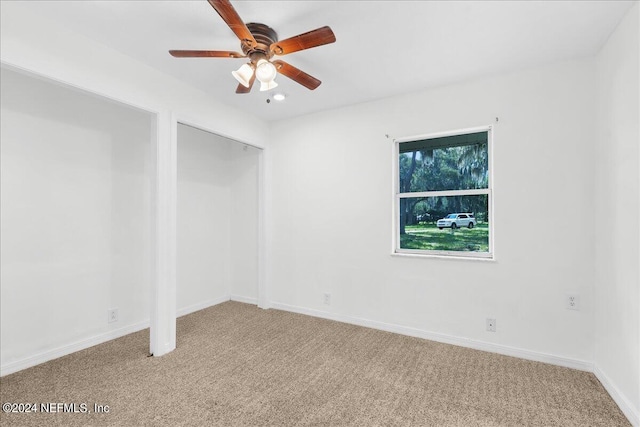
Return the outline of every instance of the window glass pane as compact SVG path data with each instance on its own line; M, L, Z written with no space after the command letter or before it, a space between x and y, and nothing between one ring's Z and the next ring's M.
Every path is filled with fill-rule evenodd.
M435 251L456 251L489 252L489 226L488 195L451 196L444 196L421 198L400 198L400 248ZM462 213L468 216L463 219Z
M399 193L431 191L478 189L489 188L488 151L486 139L487 132L482 132L483 138L476 137L474 138L458 139L469 135L459 135L429 140L400 143L399 166ZM467 145L458 145L461 141L466 143L473 142ZM451 145L446 145L448 139ZM468 134L473 136L478 134Z

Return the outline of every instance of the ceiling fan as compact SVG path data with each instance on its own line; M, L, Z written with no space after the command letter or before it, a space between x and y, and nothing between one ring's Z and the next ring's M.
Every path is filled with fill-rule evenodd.
M249 93L256 78L261 82L260 91L266 91L274 88L278 85L274 80L278 72L311 90L315 89L322 83L318 79L279 59L271 60L275 56L282 56L295 52L335 42L336 38L330 27L325 26L278 42L277 33L269 26L259 23L244 23L228 0L207 0L240 40L243 54L231 51L179 50L169 50L170 54L175 57L208 57L231 58L249 58L249 62L242 65L237 71L231 73L240 83L235 92L240 94Z

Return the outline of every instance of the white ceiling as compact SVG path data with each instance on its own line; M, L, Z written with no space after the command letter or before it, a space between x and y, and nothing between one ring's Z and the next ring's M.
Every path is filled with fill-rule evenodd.
M212 95L220 101L270 121L385 97L474 78L488 74L505 72L562 60L595 54L632 5L631 1L276 1L231 1L244 22L261 22L273 27L283 39L326 25L332 27L337 39L336 43L284 56L284 60L321 80L323 84L312 92L281 75L276 80L280 85L276 90L287 94L287 101L266 103L266 99L275 92L259 92L257 84L249 95L235 95L237 83L230 74L246 60L215 58L173 58L167 53L168 49L200 49L241 51L237 38L206 0L193 1L32 1L22 5L69 28L148 64Z

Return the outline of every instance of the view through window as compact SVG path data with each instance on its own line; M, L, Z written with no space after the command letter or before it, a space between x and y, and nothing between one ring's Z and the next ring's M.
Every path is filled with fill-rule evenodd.
M401 142L397 143L398 167L396 209L397 216L396 233L396 252L491 257L492 252L490 235L491 217L490 212L491 200L489 143L490 145L490 128L483 130Z

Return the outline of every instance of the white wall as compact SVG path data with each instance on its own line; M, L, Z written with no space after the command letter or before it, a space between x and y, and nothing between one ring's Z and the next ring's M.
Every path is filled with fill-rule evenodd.
M258 221L258 155L260 150L205 131L184 125L178 125L178 187L177 236L177 307L179 313L186 313L230 298L257 303L258 281L257 271L258 263L257 249L258 241L257 225Z
M593 61L586 59L464 83L325 112L276 123L271 132L279 137L270 142L269 211L271 273L267 279L274 306L352 321L368 321L376 326L554 362L589 370L593 356L594 276L593 197L594 175L594 82ZM495 262L391 256L392 142L385 134L395 138L494 124ZM580 293L581 311L568 311L564 304L565 292ZM497 318L497 333L485 331L485 318ZM332 305L323 305L324 292L332 293Z
M151 308L151 351L158 356L175 349L176 251L175 185L176 181L174 117L179 116L221 135L262 147L269 136L266 123L241 111L222 105L212 97L134 59L60 26L57 22L32 14L30 2L0 2L0 62L25 70L157 113L156 137L157 141L157 163L155 189L155 235L154 274L152 290L154 304Z
M177 224L177 308L179 313L193 311L189 307L199 307L203 304L208 305L222 298L229 299L229 240L230 166L230 142L207 132L184 125L178 125Z
M230 286L232 299L257 304L258 294L258 246L259 242L258 229L258 219L259 208L258 204L259 178L259 149L237 143L231 144L230 183L231 200L230 205L230 253L232 257L230 261Z
M3 368L39 354L49 352L76 342L109 335L115 330L134 328L148 320L150 296L150 211L149 153L151 142L151 115L8 70L1 69L1 144L1 230L1 356ZM119 321L107 324L107 309L118 308Z
M628 13L597 57L597 109L596 176L595 197L596 217L601 226L596 227L596 285L595 362L599 375L611 393L618 394L626 401L626 413L635 412L635 423L640 424L640 270L640 179L639 84L639 8L637 3Z

